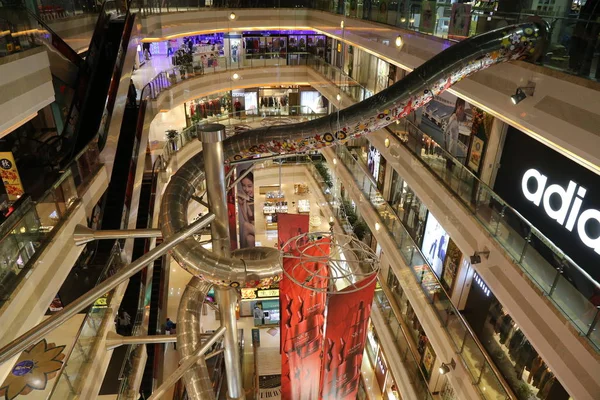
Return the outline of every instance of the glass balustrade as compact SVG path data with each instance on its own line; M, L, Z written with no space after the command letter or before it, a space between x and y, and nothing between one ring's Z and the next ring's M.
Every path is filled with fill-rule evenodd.
M473 383L479 390L483 398L490 399L509 399L509 389L499 371L490 361L489 357L482 346L458 311L452 303L449 296L442 286L425 257L390 205L384 201L382 195L371 178L367 175L363 166L356 160L345 146L336 146L336 154L341 163L350 173L361 192L369 201L397 246L405 264L412 272L417 282L438 316L442 326L451 338L457 352L470 373Z
M388 127L389 131L400 139L404 146L412 152L462 203L474 217L505 250L511 258L553 303L573 325L600 350L600 345L598 327L599 309L592 301L593 294L600 290L600 285L516 211L505 202L461 163L440 147L440 157L433 157L426 155L422 146L423 132L409 120L403 120L398 124L393 124Z
M106 320L107 315L111 315L109 306L111 298L113 292L112 291L96 301L88 310L76 338L70 353L66 355L64 365L48 399L56 399L65 400L78 398L80 387L82 380L89 376L90 371L88 367L90 363L95 355L94 353L97 348L97 344L101 337L99 333L104 324L111 322ZM121 259L121 249L118 241L116 242L112 250L108 261L97 281L99 283L115 273L122 266Z
M28 200L19 206L16 212L5 220L0 229L0 305L10 299L22 276L29 271L33 263L45 246L52 238L58 227L65 221L76 206L86 190L88 184L100 169L101 165L98 157L99 151L95 139L75 157L52 187L37 201Z

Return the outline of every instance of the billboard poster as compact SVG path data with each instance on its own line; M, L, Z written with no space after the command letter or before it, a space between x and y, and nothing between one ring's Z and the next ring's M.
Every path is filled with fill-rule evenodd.
M462 164L466 164L471 137L475 135L482 140L489 137L489 132L493 118L464 100L444 91L441 95L437 96L425 107L415 112L411 119L416 126L442 148L448 152ZM430 146L426 152L425 156L442 156L439 152L435 151L435 146ZM479 120L487 122L474 125L474 116L479 116Z
M462 253L453 240L450 237L447 249L447 255L444 264L443 272L441 281L448 291L451 292L453 288L453 286L462 257Z
M421 4L421 17L419 31L427 33L433 33L435 27L436 21L436 1L423 1Z
M367 334L372 301L377 280L370 281L364 280L356 285L361 288L353 293L340 293L330 296L328 301L323 368L321 395L323 400L356 400L360 378L360 372Z
M236 203L235 188L232 187L227 193L227 202L228 220L230 239L230 247L232 251L237 249L238 242L237 238L236 209ZM231 186L235 178L233 173L227 183L227 186ZM225 174L227 175L230 171L232 167L227 165L225 168Z
M0 176L2 179L9 200L14 201L20 198L24 194L24 190L12 152L0 152Z
M281 398L293 400L298 399L318 399L320 378L322 366L322 358L324 319L326 300L326 292L319 292L305 288L297 284L284 274L280 286L281 322L281 355L282 359L281 378ZM291 252L297 257L284 257L283 268L297 280L303 282L314 273L325 276L327 272L327 264L319 262L301 263L299 249ZM302 252L306 256L317 256L324 258L329 254L330 244L327 238L312 244ZM311 286L327 288L328 279L313 277Z
M446 251L448 246L449 236L430 211L428 215L421 249L427 260L432 267L434 272L438 278L441 278L442 269L446 254Z
M471 5L462 3L453 3L452 7L448 31L449 38L454 39L463 39L469 36L469 32L471 17Z
M279 248L285 251L296 250L295 245L302 245L302 243L298 243L295 241L289 244L288 248L283 248L286 243L292 238L300 235L309 231L309 215L305 214L299 214L277 213L278 227L278 240Z
M254 197L254 176L252 172L248 172L243 179L238 182L236 192L238 212L239 232L239 249L255 247L255 220ZM251 167L252 162L241 163L236 166L237 177L241 176L247 172L247 169Z

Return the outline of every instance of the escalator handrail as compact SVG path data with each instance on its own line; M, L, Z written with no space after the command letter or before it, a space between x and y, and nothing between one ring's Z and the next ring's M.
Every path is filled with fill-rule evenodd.
M46 30L50 35L52 39L51 41L53 46L65 57L79 68L81 68L83 64L83 58L69 45L44 21L35 13L25 6L21 6L30 17L36 20L36 22Z

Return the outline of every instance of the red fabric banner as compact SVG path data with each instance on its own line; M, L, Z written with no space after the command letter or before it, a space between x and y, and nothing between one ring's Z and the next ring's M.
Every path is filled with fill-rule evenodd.
M280 286L281 322L282 370L281 385L281 398L290 400L299 399L318 399L322 364L323 331L326 294L305 288L297 284L284 274ZM315 272L326 277L327 269L327 262L307 262L300 266L302 259L298 258L301 253L307 256L323 256L326 261L330 248L330 240L326 238L290 252L296 257L285 257L283 263L284 270L291 274L297 281L304 282ZM313 277L311 281L311 287L327 288L328 279Z
M278 228L278 238L279 248L288 251L295 250L293 246L301 243L291 243L291 248L283 249L284 244L290 239L300 235L309 231L309 215L279 213L277 214Z
M369 282L364 280L356 285L362 288L352 293L339 293L330 297L327 308L327 316L323 362L321 398L325 400L350 400L356 399L360 376L360 372L372 302L375 288L376 280Z

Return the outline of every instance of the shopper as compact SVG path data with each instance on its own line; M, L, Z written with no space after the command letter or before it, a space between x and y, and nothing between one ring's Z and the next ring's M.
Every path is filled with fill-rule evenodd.
M172 56L174 53L172 46L172 44L170 40L168 40L167 43L167 57Z
M121 309L118 313L117 324L117 333L121 334L122 335L128 335L130 334L131 322L131 317L125 310Z
M129 106L134 107L137 105L137 91L134 83L132 79L130 82L128 92L128 100Z
M165 331L169 332L173 329L175 329L176 325L173 321L169 320L171 319L169 318L166 319L165 327Z

